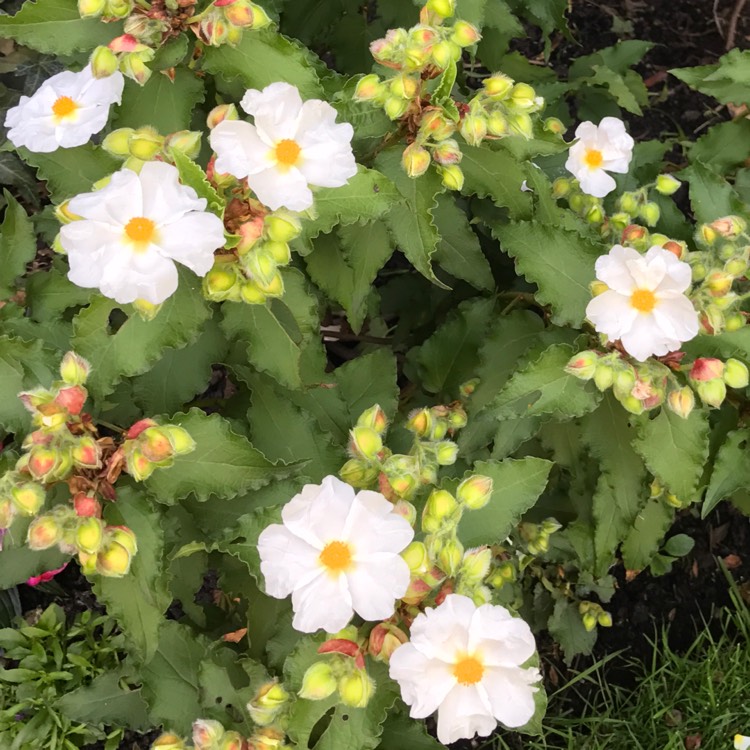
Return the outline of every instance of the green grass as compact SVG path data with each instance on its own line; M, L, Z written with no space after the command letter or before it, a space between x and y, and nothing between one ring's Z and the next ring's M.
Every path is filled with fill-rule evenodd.
M714 637L708 627L701 633L686 654L676 654L668 645L665 632L655 644L650 664L625 659L637 683L636 689L628 689L608 684L605 677L611 664L600 662L579 675L551 697L543 738L497 738L484 746L485 750L649 750L685 750L687 736L700 734L702 750L730 750L735 733L750 735L750 610L734 590L735 609L726 615L720 635ZM607 659L623 660L624 654ZM574 714L571 705L578 706Z

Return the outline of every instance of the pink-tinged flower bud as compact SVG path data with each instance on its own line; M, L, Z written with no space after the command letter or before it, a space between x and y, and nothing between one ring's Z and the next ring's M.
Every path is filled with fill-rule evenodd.
M473 475L462 481L459 485L456 491L456 499L461 503L471 510L478 510L485 506L490 500L492 496L494 485L492 478L484 475Z
M224 104L215 107L210 111L207 117L207 125L209 129L213 129L217 125L225 120L229 121L238 120L239 116L238 110L234 104Z
M462 47L467 47L476 43L481 39L481 35L476 27L470 23L462 20L457 20L453 27L453 33L451 39L457 44Z
M723 377L725 383L729 386L733 388L739 389L747 387L750 379L748 368L743 362L733 358L731 358L726 361Z
M621 241L625 244L636 242L646 237L648 233L646 228L636 224L632 224L623 229Z
M31 451L29 455L27 468L33 477L40 481L44 481L52 475L58 466L59 460L57 452L51 449L40 446L35 446Z
M100 574L106 577L123 577L130 571L131 556L128 550L117 542L110 542L97 554L96 561L96 571Z
M157 466L143 455L141 451L134 449L126 454L126 471L137 481L143 481L152 475Z
M44 490L40 485L32 483L25 483L11 489L11 496L13 503L18 511L25 516L31 516L36 515L43 505L46 498L46 494Z
M458 164L462 158L462 154L458 142L453 139L446 139L435 146L432 154L434 159L438 164L445 165L449 165Z
M302 685L298 694L300 698L314 701L323 700L327 698L334 693L337 687L337 682L334 676L331 668L327 662L320 661L312 664L306 671L303 677Z
M157 738L151 745L151 750L186 750L185 742L177 735L170 733L164 733Z
M93 496L83 493L79 493L74 496L73 501L74 508L77 516L82 517L93 517L100 518L102 509L98 500Z
M146 48L140 51L128 53L121 59L121 72L142 86L150 79L152 72L147 66L146 63L152 60L155 54L154 49ZM140 48L145 45L139 45Z
M718 219L713 222L709 225L717 234L727 239L735 239L741 235L745 230L748 224L741 217L732 215Z
M94 554L98 553L102 545L104 538L104 523L98 518L91 516L89 517L81 518L75 532L75 546L80 550L88 554Z
M689 374L690 378L695 381L709 381L722 378L724 373L724 364L721 360L714 358L698 358L694 362Z
M409 524L413 526L416 520L417 512L413 504L405 500L401 499L394 504L393 512L406 520Z
M695 381L695 388L699 396L704 403L714 408L720 408L726 397L726 385L723 379L718 378L713 380L701 381Z
M414 178L418 177L424 174L430 166L431 160L430 153L422 146L414 142L405 149L402 155L402 167L409 177Z
M243 255L253 248L256 243L262 236L264 232L265 224L263 217L257 216L251 220L240 225L237 231L241 239L237 246L237 250L240 255Z
M381 98L385 90L384 86L377 75L373 74L368 74L359 80L356 86L354 94L354 99L358 101L372 101Z
M101 465L101 459L99 446L92 436L83 436L78 438L72 449L72 458L74 463L78 466L84 468L99 468Z
M136 422L129 428L125 434L126 440L132 440L136 438L147 429L157 425L155 420L149 418L145 418Z
M713 297L722 297L730 292L734 279L730 274L720 270L716 270L709 273L706 279L705 283Z
M440 70L445 70L450 66L455 64L457 60L461 58L461 47L456 43L446 39L437 43L432 46L430 54L433 64Z
M686 243L679 241L669 240L661 246L666 250L670 252L680 260L684 260L687 256L688 251Z
M11 526L16 514L16 509L9 497L5 499L0 499L0 530L6 530Z
M252 3L247 2L247 0L234 0L228 4L224 4L224 17L233 25L241 28L248 27L252 27L254 19L254 15ZM219 6L218 1L213 4Z
M341 701L344 705L357 708L363 708L367 706L371 697L375 690L375 683L369 676L364 669L356 669L355 671L347 675L342 676L338 682L338 688Z
M106 0L78 0L78 9L79 15L83 18L98 17L104 12L106 4Z
M391 623L383 622L376 625L370 633L368 640L368 652L375 660L388 663L392 654L399 646L408 641L408 636L399 628Z
M389 86L390 91L393 96L403 99L412 99L418 92L420 84L420 80L412 75L402 74L391 79Z
M599 359L599 356L596 352L588 350L580 353L571 358L564 371L582 380L587 381L594 377Z
M59 543L63 535L63 529L52 516L46 515L38 517L32 521L28 528L27 535L27 542L30 549L35 550L44 550L52 547Z
M220 722L212 720L207 720L199 719L192 724L192 739L196 750L217 750L219 744L225 735L225 731Z
M424 437L430 434L433 424L433 418L429 409L420 409L411 413L405 427L420 437Z
M388 481L393 492L397 497L404 498L411 497L417 486L417 479L412 475L405 475L401 476L388 477Z
M139 42L133 35L125 34L114 38L108 45L110 50L117 53L128 53L137 50L143 46Z
M71 415L77 415L81 412L87 397L87 391L83 386L78 385L60 389L54 401Z
M108 46L99 45L93 52L90 59L90 65L93 76L98 79L106 78L112 75L117 71L119 63L116 55Z
M240 734L233 730L231 730L226 732L218 747L218 750L243 750L244 744L243 740ZM281 744L277 744L276 747L281 748Z
M434 141L443 141L452 135L456 128L455 123L446 117L441 108L435 107L429 107L423 110L420 122L420 131L425 134L430 136Z
M687 419L695 406L695 397L692 390L689 387L685 386L679 389L671 391L668 395L667 400L667 405L672 411L683 419Z
M438 168L442 183L448 190L460 191L463 187L465 179L463 171L458 164L449 164Z
M468 143L473 146L479 146L487 134L487 121L485 117L478 115L469 114L462 120L460 128L461 134Z
M383 450L383 444L380 435L372 428L359 426L350 431L350 440L349 447L352 455L361 457L372 460Z
M375 404L360 415L357 421L357 426L368 427L375 430L378 434L382 435L386 430L388 426L388 419L385 413L379 405Z
M174 449L169 438L160 427L149 427L139 438L138 445L143 455L151 462L158 463L172 459L174 455Z

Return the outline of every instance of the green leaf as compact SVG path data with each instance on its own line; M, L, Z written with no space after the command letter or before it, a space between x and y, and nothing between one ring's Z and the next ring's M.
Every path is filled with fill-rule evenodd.
M247 567L249 572L261 586L264 579L260 571L260 559L258 551L258 539L263 530L272 523L281 523L281 506L274 506L257 509L242 516L230 531L229 541L221 542L216 546L223 551L233 555L243 562ZM290 495L286 500L292 499Z
M432 213L435 208L438 194L445 190L440 178L435 170L431 169L419 178L412 179L404 171L401 165L401 149L389 149L380 153L375 160L376 166L392 180L402 197L391 209L385 220L394 241L414 267L423 275L438 286L445 287L435 276L432 268L431 261L440 240L440 236L434 222Z
M337 225L346 225L374 220L382 217L400 198L400 194L390 179L380 172L359 166L358 171L344 186L337 188L320 188L315 190L314 196L313 219L303 222L302 244L322 233L328 233Z
M720 123L710 128L705 135L698 139L690 148L689 155L691 161L697 161L722 174L726 174L736 167L745 163L750 156L750 120L742 119Z
M181 735L190 735L192 723L201 715L199 684L199 669L208 647L208 641L190 628L169 620L161 629L158 648L153 658L141 669L142 693L150 709L149 715L152 725L162 725Z
M56 356L51 352L43 348L42 342L38 340L32 342L4 335L0 340L0 393L4 394L0 402L0 426L11 432L25 433L30 426L30 416L16 395L22 391L42 386L49 386L56 375Z
M121 168L121 163L101 148L90 143L76 148L58 149L51 153L34 153L24 149L18 149L26 162L36 168L39 179L46 181L50 197L55 203L59 203L80 193L90 192L94 183Z
M315 251L305 258L308 273L317 286L344 308L353 331L357 333L361 330L367 311L367 302L378 272L385 264L393 253L390 237L384 222L377 221L367 224L356 224L340 227L337 234L319 236L314 243Z
M184 347L197 339L211 312L200 291L199 281L193 273L179 266L180 283L176 292L164 302L161 309L153 320L147 321L133 313L114 333L110 333L110 316L114 310L122 308L116 302L100 296L95 297L89 306L77 314L73 321L74 335L72 341L75 351L92 363L92 371L86 386L94 395L100 397L108 395L123 378L142 374L161 358L166 350Z
M277 33L271 27L260 31L249 31L244 33L241 42L236 46L225 45L205 48L202 66L205 71L230 81L238 77L247 88L262 89L269 84L282 80L297 87L303 99L322 98L323 91L314 66L315 60L312 54L302 46Z
M134 556L129 574L122 578L98 577L93 587L98 600L105 605L109 614L117 619L118 624L132 645L139 662L148 662L157 650L160 626L166 621L164 615L171 602L171 596L168 589L163 569L164 537L160 522L161 515L141 488L132 486L118 487L117 502L107 506L106 520L111 525L125 525L135 532L139 552Z
M718 64L699 66L690 68L672 69L670 73L686 83L691 87L705 94L712 96L725 104L731 103L737 105L744 103L750 103L750 51L735 48L721 58Z
M65 694L54 703L55 707L69 720L76 723L107 727L113 726L124 727L144 733L152 727L148 715L148 708L141 694L141 689L127 689L122 686L123 670L101 674L90 683Z
M478 237L473 231L465 214L456 204L452 196L445 194L438 196L438 204L433 215L440 239L433 258L439 266L455 277L466 281L479 290L491 290L495 287L491 267L481 248Z
M197 446L193 452L175 458L173 466L157 470L145 483L146 489L158 502L170 505L193 494L199 501L207 501L213 494L227 499L252 489L257 489L276 479L282 479L295 473L300 466L276 465L270 461L245 438L231 430L228 422L217 414L207 415L196 408L184 414L175 415L169 422L182 427L191 435Z
M190 129L193 114L198 104L202 102L205 96L203 80L186 68L179 68L174 71L175 75L174 80L162 73L155 73L143 87L133 80L127 80L123 94L122 103L115 124L117 128L151 126L164 136L180 130Z
M490 545L502 542L508 535L524 513L532 507L545 489L550 471L553 465L551 461L534 457L520 459L506 459L502 461L483 461L475 463L471 474L487 475L493 479L493 492L490 501L484 508L465 512L459 525L459 538L467 548L482 545Z
M37 321L45 323L60 318L62 313L69 308L82 306L88 304L93 293L92 289L84 289L73 284L64 273L56 268L45 271L37 271L29 275L26 280L26 302L32 318Z
M36 239L33 226L25 211L10 193L4 188L3 193L7 204L3 220L0 226L0 298L5 298L12 294L16 278L24 274L26 265L36 256Z
M565 657L566 664L570 665L577 654L587 655L591 653L597 638L596 630L589 632L585 629L577 604L561 596L555 603L553 614L549 617L548 628L549 632L557 643L562 647Z
M99 45L106 45L116 36L122 33L122 26L118 24L102 24L99 18L82 19L78 11L77 0L27 0L19 12L12 16L0 16L0 38L8 38L43 53L59 55L70 55L77 51L87 52Z
M640 511L630 532L622 545L623 562L628 570L640 571L646 568L659 549L662 540L674 520L675 510L658 499L649 499L644 508Z
M390 418L395 416L398 404L399 390L397 383L398 372L396 359L392 352L381 348L350 361L335 370L334 376L338 385L338 389L348 409L350 423L352 426L362 412L378 403Z
M666 553L675 557L683 557L691 552L695 545L695 540L691 537L685 534L676 534L665 541L664 550Z
M283 271L285 290L283 298L270 300L266 305L252 305L236 304L222 306L223 318L221 325L227 336L247 343L247 360L257 369L268 374L283 385L292 388L298 388L303 384L302 360L309 350L314 354L322 352L319 335L318 301L310 292L304 275L296 269L290 268Z
M750 429L744 428L729 433L726 439L719 449L716 457L702 508L702 517L706 518L719 502L730 497L740 489L750 489L750 464L748 460Z
M592 66L593 74L581 82L593 86L601 86L607 89L609 93L615 100L620 107L633 114L642 115L642 106L646 106L648 102L648 92L640 75L630 69L622 74L617 73L608 67L599 65Z
M594 243L573 231L534 222L521 222L493 227L493 234L501 243L502 249L514 258L517 272L538 287L535 296L540 303L552 306L552 321L559 325L570 325L580 327L585 317L586 307L591 299L589 283L595 279L594 264L601 251Z
M531 211L531 200L529 194L521 190L526 174L515 158L505 151L470 146L462 143L461 148L463 156L460 166L464 173L465 181L461 192L466 195L476 195L483 198L488 197L499 207L507 208L511 217L517 219L527 218Z
M697 222L705 223L730 214L741 212L742 208L742 203L730 184L723 177L716 173L700 162L696 161L678 174L680 178L689 182L690 203Z
M194 190L199 198L204 198L207 202L207 209L222 218L225 206L225 200L209 182L206 174L200 166L180 151L173 148L171 154L179 173L181 182Z
M43 551L34 551L25 546L25 535L12 546L8 536L18 535L18 520L14 525L4 539L3 549L0 553L0 589L6 589L21 583L25 583L30 577L39 575L44 572L57 569L70 560L70 556L63 553L55 548Z
M497 416L501 418L550 414L554 419L564 420L581 416L593 410L601 399L601 394L589 383L584 383L563 370L573 353L573 348L566 344L555 344L546 349L538 359L517 372L511 377L495 399L493 405L497 410Z
M444 750L445 746L429 735L423 722L413 720L402 714L391 714L385 722L378 750L403 750L407 747L411 750Z
M473 375L478 357L478 350L484 339L484 334L489 324L494 307L494 299L475 298L471 300L464 301L424 344L409 353L408 359L416 368L418 375L417 381L426 392L444 395L449 398L457 396L458 386Z
M252 383L252 403L248 411L248 419L254 444L270 459L290 462L308 460L303 472L314 482L320 481L325 475L336 474L347 458L344 449L334 444L330 435L322 430L309 413L290 402L289 397L279 390L267 379L256 377Z
M638 438L633 442L633 446L643 459L651 472L657 478L674 494L681 500L687 502L695 499L696 492L707 461L709 448L709 426L707 412L702 409L694 409L687 419L683 419L667 408L663 406L660 413L652 419L645 419L639 423Z

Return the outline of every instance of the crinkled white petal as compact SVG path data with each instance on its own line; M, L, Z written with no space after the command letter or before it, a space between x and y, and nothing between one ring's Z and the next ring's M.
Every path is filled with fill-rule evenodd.
M603 198L616 188L616 183L614 179L602 169L592 170L587 169L576 175L579 181L580 187L583 192L594 197Z
M148 217L159 226L169 224L174 220L183 216L189 212L204 213L207 205L206 199L198 197L194 189L179 182L179 172L171 165L164 162L152 161L143 165L138 176L141 187L143 205L148 207Z
M681 294L673 293L666 293L658 297L659 301L653 312L655 321L665 335L678 343L674 348L678 348L680 343L688 341L695 337L699 331L699 319L694 307L688 298Z
M662 356L674 350L679 348L681 342L665 333L660 327L653 313L641 314L637 315L629 329L620 336L621 343L629 354L639 361L644 361L650 356Z
M606 335L611 339L618 339L631 329L639 313L630 303L629 296L622 295L612 290L608 290L594 298L588 304L586 310L586 316L592 323L597 331Z
M476 650L480 644L485 665L496 667L518 667L534 655L536 648L535 640L527 623L521 619L512 617L508 611L486 603L475 610L469 629L469 652Z
M266 87L261 91L255 90L248 90L241 101L242 108L249 114L253 116L259 134L270 146L281 139L294 139L297 133L298 120L303 104L298 89L290 84L282 82L276 82Z
M665 276L657 287L657 291L668 291L683 292L691 286L692 280L692 273L690 265L680 260L672 253L659 246L653 246L646 252L645 257L648 262L655 258L660 257L664 263L665 269Z
M411 706L410 715L414 718L425 718L436 711L447 695L457 683L451 667L447 662L429 658L411 643L406 643L395 650L389 662L389 673L391 678L398 682L404 702Z
M498 723L493 715L490 708L485 705L485 701L477 685L464 686L456 685L443 701L438 711L437 731L438 739L445 745L459 740L472 738L476 735L487 736L492 733ZM513 699L508 695L507 700Z
M615 245L608 254L599 257L595 264L595 272L597 279L605 283L608 287L622 294L630 294L637 287L626 262L637 259L641 256L635 249L619 245Z
M164 301L176 291L178 284L178 274L174 262L163 257L153 245L145 250L135 253L127 246L123 245L104 262L99 288L102 294L122 304L132 303L139 298L153 304L159 304Z
M293 627L300 632L311 633L321 629L329 633L334 633L344 628L353 617L353 609L350 595L344 575L333 576L321 570L319 575L301 587L296 587L292 594L292 603L294 612Z
M355 564L351 572L346 573L347 583L355 612L366 621L384 620L392 615L395 609L395 601L405 595L410 581L410 572L407 564L399 555L383 553L378 556L371 556L371 560L364 562L355 558Z
M322 573L318 564L319 551L295 535L284 526L279 524L274 524L263 530L258 539L258 551L261 558L261 571L264 577L266 591L271 597L284 598L290 595L301 583L316 577Z
M215 163L215 168L218 174L230 174L240 179L267 169L271 163L269 158L270 146L261 140L254 126L244 121L225 121L213 128L209 137L210 144L217 156Z
M734 750L750 750L750 737L744 736L737 734L734 738Z
M535 706L534 695L538 689L532 686L541 677L536 669L525 669L497 667L492 667L486 670L481 682L482 688L486 691L493 715L508 728L515 728L522 727L530 721L535 712Z
M249 186L255 193L261 202L273 210L285 207L290 210L299 212L311 207L313 203L313 196L303 174L295 167L282 170L274 166L252 175L248 175L247 180Z

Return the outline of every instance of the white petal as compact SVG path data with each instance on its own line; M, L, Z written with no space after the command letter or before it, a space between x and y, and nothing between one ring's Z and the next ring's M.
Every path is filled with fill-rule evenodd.
M368 491L361 491L352 505L345 529L344 538L356 540L357 559L368 559L368 554L385 552L398 553L404 550L413 539L414 531L411 525L402 517L393 512L393 505L379 493Z
M213 128L209 137L211 147L217 155L215 166L217 173L222 174L227 173L241 179L266 169L271 162L269 158L270 149L268 145L261 140L254 126L244 121L225 121Z
M372 562L356 562L353 570L346 574L354 611L366 621L374 621L383 620L391 616L395 610L395 601L406 594L410 580L410 572L407 564L398 554L382 554L380 559Z
M648 261L655 257L662 257L665 265L666 272L664 277L657 288L657 291L668 291L683 292L691 286L692 282L692 270L688 263L683 262L677 258L670 252L661 247L655 246L648 250L645 256Z
M305 147L302 152L302 158L298 166L299 171L303 174L308 183L316 186L333 188L345 185L357 172L357 165L350 145L331 141ZM346 127L351 130L349 124L336 127Z
M190 211L204 211L207 204L206 198L199 198L196 193L191 187L180 184L178 170L172 165L164 162L152 161L144 164L139 174L143 204L143 215L153 221L158 225L167 224Z
M615 245L607 255L600 256L595 262L595 271L597 279L603 282L613 290L625 295L630 295L637 286L627 265L628 261L640 259L640 255L635 249L619 245Z
M492 733L497 723L490 711L483 705L483 701L476 686L465 686L457 685L446 697L438 711L437 733L439 741L446 745L461 739L470 739L476 735L486 736Z
M486 670L481 682L491 705L494 716L508 728L515 728L522 727L530 721L535 712L534 693L538 690L530 685L538 676L538 671L531 669L492 667Z
M206 212L192 211L165 225L160 225L158 245L162 254L186 266L199 276L204 276L213 266L215 250L223 246L225 241L223 222L216 215Z
M654 319L653 314L638 314L628 331L622 334L620 338L624 349L632 356L639 361L644 361L650 356L655 355L662 356L679 347L679 342L665 335Z
M653 311L654 320L667 337L675 341L682 342L689 341L699 333L699 322L698 315L691 301L684 295L667 296L660 295L656 306Z
M295 589L292 595L292 601L294 612L293 627L300 632L312 633L321 628L329 633L334 633L344 628L353 616L351 601L344 576L331 576L322 572L318 577L300 588Z
M261 138L270 145L284 139L292 139L296 137L298 119L302 105L302 100L297 88L284 82L277 82L265 87L262 91L248 90L242 100L241 105L245 111L254 116L255 125Z
M112 75L102 78L95 78L91 73L90 65L81 73L88 72L90 76L81 89L79 97L80 101L83 105L92 104L109 107L109 105L116 103L120 104L124 85L124 76L119 71L115 71Z
M584 121L576 128L575 135L576 139L583 142L594 140L598 137L598 128L592 121Z
M411 706L410 714L411 718L425 718L436 710L457 683L449 665L441 661L429 659L409 642L396 649L389 662L389 673L391 678L398 682L404 702Z
M637 289L643 289L654 291L659 285L665 276L667 271L665 262L662 256L652 257L650 260L641 255L638 259L625 262L634 280Z
M431 658L441 659L453 665L457 652L467 652L469 643L469 627L476 607L471 600L463 596L451 594L436 608L426 610L416 618L411 627L411 642L421 651Z
M99 288L102 293L122 304L130 303L140 298L154 304L161 303L174 293L178 284L177 270L173 262L162 257L153 246L141 252L133 252L127 245L122 245L119 250L106 259Z
M737 733L734 738L734 746L735 750L750 750L750 737L743 736Z
M606 171L624 174L629 171L630 157L628 156L620 156L620 152L619 150L612 156L607 155L603 157L602 169Z
M596 170L588 170L577 175L579 180L581 190L585 193L594 197L603 198L616 188L616 183L614 179L601 169Z
M502 607L497 605L485 604L476 609L469 628L469 652L481 651L483 664L495 666L518 666L526 662L536 651L536 643L530 628L524 620L514 617Z
M284 206L293 211L303 211L312 206L313 202L313 197L304 177L298 169L294 168L282 170L275 168L270 168L256 174L248 175L247 179L249 187L254 191L260 201L272 210L276 210Z
M290 595L302 581L308 581L322 573L318 564L318 551L295 535L282 525L274 524L263 530L258 539L258 550L261 561L261 568L265 581L266 592L272 597L283 598Z
M592 299L588 304L586 310L586 317L591 321L598 333L603 333L611 339L619 338L631 329L633 324L639 313L629 302L629 298L614 291L609 290Z
M107 185L100 189L92 192L81 194L73 198L69 204L70 211L84 218L120 227L124 227L130 219L143 215L143 207L141 183L136 173L128 169L122 169L112 175Z

